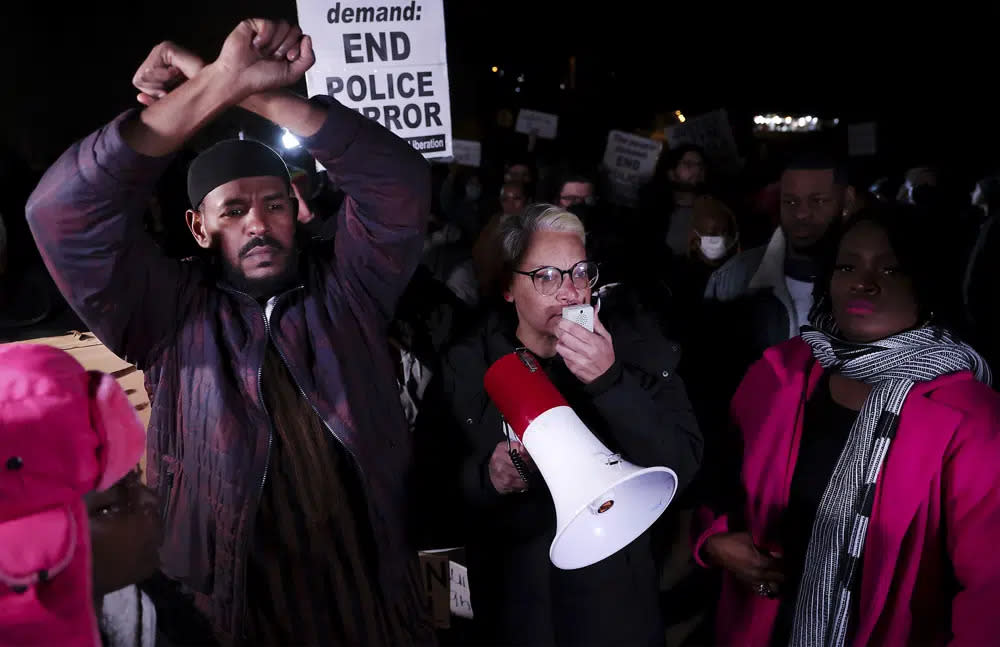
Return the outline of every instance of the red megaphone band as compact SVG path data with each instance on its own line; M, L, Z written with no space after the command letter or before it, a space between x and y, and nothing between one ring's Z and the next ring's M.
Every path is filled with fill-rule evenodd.
M543 413L555 407L568 406L567 402L547 377L537 358L528 351L520 350L504 356L495 362L487 371L484 378L484 386L489 396L518 438L523 441L523 434L531 423Z

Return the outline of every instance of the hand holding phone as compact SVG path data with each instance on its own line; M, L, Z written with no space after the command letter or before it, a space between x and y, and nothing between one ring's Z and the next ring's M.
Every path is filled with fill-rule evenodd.
M562 311L562 318L583 327L589 331L594 333L594 310L592 306L584 304L579 305L564 307Z
M558 323L556 334L557 338L556 351L563 359L568 369L584 384L589 384L605 373L614 365L615 359L613 341L609 332L598 319L595 311L590 305L578 305L565 308L562 316L564 320ZM580 331L578 327L584 328L587 332Z

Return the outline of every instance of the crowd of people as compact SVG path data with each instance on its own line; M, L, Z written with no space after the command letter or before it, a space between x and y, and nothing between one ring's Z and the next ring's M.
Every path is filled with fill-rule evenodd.
M980 180L968 200L956 199L934 167L910 168L898 190L885 179L861 187L838 156L822 151L792 154L767 184L746 193L695 145L669 148L633 208L615 204L597 165L509 152L501 166L430 165L400 138L326 96L307 100L287 91L315 61L310 38L286 22L248 19L237 25L211 63L170 42L154 47L133 78L141 103L72 145L38 180L21 211L6 204L0 220L0 337L15 342L71 329L92 331L111 351L144 371L151 404L143 473L137 472L141 426L111 377L85 371L62 351L20 343L0 348L0 643L86 645L494 644L499 645L988 645L999 634L1000 564L991 558L1000 525L1000 397L992 388L999 301L995 296L1000 174ZM556 526L552 493L483 387L488 367L517 348L529 352L595 437L632 464L670 467L678 478L678 494L661 520L622 550L588 567L562 571L548 557ZM475 618L443 634L431 625L416 550L464 546ZM317 174L250 139L226 139L190 156L192 137L236 105L290 131L326 170ZM562 318L564 306L594 306L593 331Z

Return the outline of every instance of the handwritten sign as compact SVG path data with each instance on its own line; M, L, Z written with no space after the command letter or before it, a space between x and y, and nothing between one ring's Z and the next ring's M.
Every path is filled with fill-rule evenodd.
M461 564L450 559L450 555L457 556L463 549L453 548L418 552L424 584L425 608L432 617L436 628L450 628L450 615L469 619L473 619L473 613L467 568Z
M612 201L623 206L635 206L638 201L638 192L641 185L653 176L663 143L650 139L616 130L610 131L603 161L603 166L609 181Z
M478 168L481 166L481 157L482 155L481 142L471 140L453 139L453 152L454 162L460 165Z
M684 123L668 127L666 133L669 147L673 149L684 144L694 144L702 149L714 168L725 174L733 174L739 171L743 163L736 146L727 112L721 109L690 118Z
M863 122L865 123L852 124L848 125L847 133L848 135L848 154L852 157L876 155L877 151L877 131L875 122Z
M532 135L533 134L540 138L547 139L556 139L558 124L558 115L531 110L521 109L518 114L515 129L516 132Z
M468 582L468 573L466 567L453 561L449 561L450 589L450 610L453 615L469 619L473 619L473 612L471 602L471 594Z

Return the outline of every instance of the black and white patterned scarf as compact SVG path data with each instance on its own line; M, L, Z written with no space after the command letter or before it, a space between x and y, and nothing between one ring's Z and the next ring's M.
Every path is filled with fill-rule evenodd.
M846 641L852 595L857 593L857 582L876 488L883 463L897 430L900 413L907 396L915 383L930 381L942 375L970 370L980 382L990 383L991 375L988 366L975 350L940 329L925 327L903 332L879 341L865 344L848 342L838 338L836 328L828 317L811 327L804 327L801 336L812 348L814 357L824 369L870 384L873 388L855 422L818 507L808 546L795 612L790 644L796 647L842 647Z

